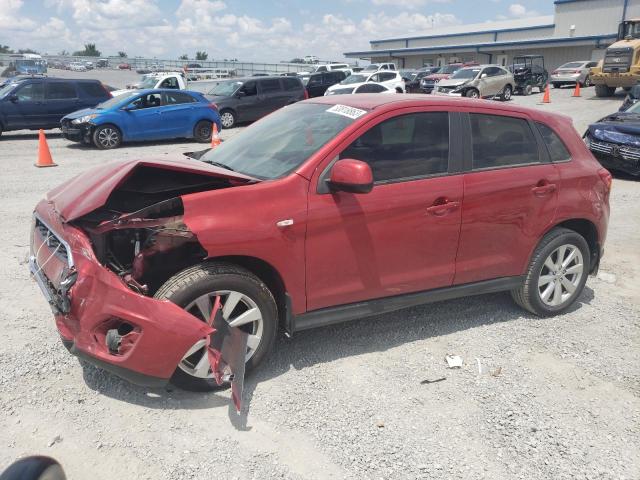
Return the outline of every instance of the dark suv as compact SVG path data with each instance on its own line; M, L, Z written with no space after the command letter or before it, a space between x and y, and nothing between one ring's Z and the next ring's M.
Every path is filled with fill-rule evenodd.
M223 81L216 84L205 96L217 105L223 128L231 128L240 122L248 122L256 120L282 107L307 98L307 93L300 79L293 77L268 76L262 77L241 78Z
M60 121L65 115L81 109L94 107L98 104L112 97L111 93L107 89L99 80L62 79L42 77L20 79L6 84L0 90L0 134L4 131L27 129L31 130L56 128L60 127Z
M309 98L323 96L327 89L331 86L341 82L343 80L348 76L345 71L337 70L338 71L323 72L310 75L307 80L306 87Z

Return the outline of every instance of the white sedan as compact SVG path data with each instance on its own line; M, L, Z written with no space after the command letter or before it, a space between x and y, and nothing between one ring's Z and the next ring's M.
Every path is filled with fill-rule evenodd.
M359 73L355 73L349 76L341 82L328 88L324 95L331 95L333 91L348 88L355 89L363 85L372 83L381 85L394 92L401 93L405 93L405 84L399 72L389 71L381 71L374 73L367 73L363 72ZM345 93L355 93L353 92L342 92Z
M344 86L341 88L337 88L326 92L325 95L355 94L364 93L371 93L394 94L398 93L396 90L389 88L384 85L376 83L368 82L370 83L360 84L357 86Z

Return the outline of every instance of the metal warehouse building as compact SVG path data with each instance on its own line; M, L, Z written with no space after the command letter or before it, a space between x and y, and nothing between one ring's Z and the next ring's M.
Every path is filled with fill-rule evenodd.
M615 41L619 24L622 20L640 17L640 0L556 0L554 4L555 12L553 16L538 17L434 29L427 35L370 41L371 51L345 52L345 57L364 59L374 62L394 62L400 68L418 68L428 65L441 65L463 61L508 65L516 54L543 54L548 71L568 61L577 60L598 60L603 58L606 47Z

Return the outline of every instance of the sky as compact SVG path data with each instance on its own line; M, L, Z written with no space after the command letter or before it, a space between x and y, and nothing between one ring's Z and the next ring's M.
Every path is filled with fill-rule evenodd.
M123 50L129 55L173 59L186 53L191 59L199 49L208 52L210 59L236 58L240 60L272 62L313 55L323 60L341 60L345 51L369 50L369 40L427 33L435 27L553 14L553 0L239 0L0 0L0 45L9 45L12 49L30 48L43 53L56 54L62 51L82 50L85 43L95 43L103 55L114 55Z

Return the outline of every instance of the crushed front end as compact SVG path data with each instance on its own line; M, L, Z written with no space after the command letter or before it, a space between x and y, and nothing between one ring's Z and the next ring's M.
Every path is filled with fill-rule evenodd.
M231 381L237 409L240 405L247 337L227 328L216 327L214 310L209 321L200 319L171 302L153 298L153 294L166 279L184 268L206 259L206 253L195 235L183 222L184 213L181 194L232 186L233 182L210 175L133 165L116 188L110 188L107 195L86 208L81 208L82 198L73 201L63 186L39 203L34 211L29 268L52 309L57 327L64 344L74 354L137 384L153 387L162 386L170 380L180 362L195 344L207 343L209 351L211 375L219 383ZM80 181L74 178L67 186L67 190ZM99 196L98 185L91 193ZM68 212L66 220L61 212Z

